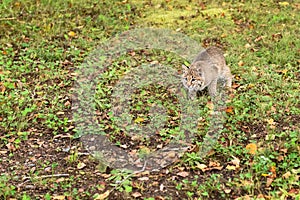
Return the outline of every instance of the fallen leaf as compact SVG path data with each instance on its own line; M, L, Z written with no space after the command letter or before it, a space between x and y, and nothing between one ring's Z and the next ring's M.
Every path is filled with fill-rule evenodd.
M225 111L227 112L225 113L229 113L233 114L233 108L234 107L230 106L228 107L227 107Z
M231 170L236 170L236 166L228 165L227 165L226 169Z
M262 40L264 37L262 36L257 37L254 41L254 42L258 42Z
M257 151L257 145L253 143L251 143L247 145L246 148L246 149L250 154L255 155Z
M240 161L237 157L231 156L235 159L231 160L231 163L235 165L237 167L239 167Z
M218 170L222 170L223 168L223 166L218 166L220 167L212 167L208 169L210 170L214 170L212 169Z
M214 106L212 102L210 101L206 103L208 104L206 106L211 110L213 110Z
M195 166L204 172L205 170L206 172L207 166L208 165L203 164L197 164L197 166Z
M162 183L160 186L160 191L163 191L164 187L164 185Z
M271 118L267 120L268 124L270 125L274 125L275 123L273 119Z
M245 46L245 48L250 48L251 46L248 42Z
M11 151L15 151L16 150L15 146L11 143L7 143L9 144L6 144L6 147Z
M142 196L141 193L137 192L133 192L135 193L132 193L132 196L135 198L141 197Z
M243 196L235 198L234 200L251 200L250 196L248 195L244 196Z
M275 173L276 173L276 167L275 166L271 166L269 170L270 172Z
M267 181L266 186L269 187L272 183L274 180L273 178L267 178Z
M287 179L291 176L291 172L287 172L281 176L283 177L281 178Z
M58 196L53 196L53 198L51 199L56 200L64 200L65 198L65 196L64 195L60 195Z
M141 177L139 178L138 179L138 180L143 181L148 181L149 179L149 177Z
M68 36L73 37L77 36L76 35L76 33L72 31L71 30L68 34Z
M220 163L211 161L209 163L209 167L219 167L220 165Z
M284 156L281 155L277 157L278 162L279 161L283 161L284 160Z
M87 165L85 163L81 162L79 162L77 166L77 169L82 169Z
M300 193L299 189L295 189L293 188L287 193L292 194L299 194Z
M281 152L286 153L287 153L288 149L284 148L286 149L281 148L283 149L280 149Z
M66 179L63 177L60 178L55 181L57 183L62 182Z
M136 123L140 123L145 121L145 119L140 117L138 117L133 121Z
M109 196L110 192L110 190L108 190L104 193L100 194L94 194L97 196L93 199L96 200L103 200Z
M189 176L189 172L184 171L182 172L177 173L178 176L185 177Z
M239 61L238 64L238 66L241 66L239 67L244 66L244 62L243 61Z
M290 3L285 1L283 2L282 2L277 3L281 6L288 6L289 4Z
M0 154L5 154L9 152L5 150L4 150L2 150L1 149Z
M260 194L256 197L259 199L264 199L264 195L262 194Z
M224 191L227 195L228 194L231 192L231 189L224 189Z

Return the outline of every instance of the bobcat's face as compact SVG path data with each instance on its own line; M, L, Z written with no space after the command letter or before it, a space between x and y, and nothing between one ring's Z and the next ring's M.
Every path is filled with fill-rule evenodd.
M183 65L183 70L182 81L184 86L190 91L196 91L200 90L200 89L204 83L204 80L202 76L201 77L201 72L196 68L192 66L189 68Z

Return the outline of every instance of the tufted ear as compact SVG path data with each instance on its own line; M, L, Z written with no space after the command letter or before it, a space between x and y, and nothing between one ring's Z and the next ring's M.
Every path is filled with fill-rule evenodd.
M185 71L187 71L189 69L186 65L182 65L182 69Z

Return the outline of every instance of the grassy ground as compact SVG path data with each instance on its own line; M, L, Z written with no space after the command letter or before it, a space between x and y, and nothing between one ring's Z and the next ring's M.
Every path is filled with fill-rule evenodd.
M0 199L123 199L300 199L299 180L300 91L300 45L299 38L300 4L295 1L206 1L141 1L133 0L117 1L105 0L101 1L61 0L55 1L3 0L0 7ZM202 161L193 151L188 152L181 160L157 173L142 173L116 185L116 180L126 177L126 173L110 169L101 170L96 160L87 153L78 138L74 138L75 133L71 112L71 89L75 79L74 70L97 45L118 33L140 27L151 27L168 28L186 34L204 46L216 45L224 49L227 62L234 76L233 93L227 109L228 116L224 130L213 152ZM118 69L112 79L118 77L118 70L126 70L145 62L157 61L176 67L181 66L181 60L170 54L158 51L140 51L126 55L114 62ZM114 140L123 143L130 143L116 133ZM105 113L105 106L99 103L97 108ZM203 105L207 109L211 103L205 99ZM109 126L110 122L108 118L104 123ZM199 141L205 133L200 132ZM100 102L108 100L104 96ZM137 148L140 144L135 144L132 148ZM205 130L205 121L201 129ZM111 133L108 127L105 132Z

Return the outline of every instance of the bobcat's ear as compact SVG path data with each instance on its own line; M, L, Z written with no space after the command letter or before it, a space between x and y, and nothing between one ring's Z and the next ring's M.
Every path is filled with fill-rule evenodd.
M189 69L186 65L182 65L182 69L185 71L187 71Z

